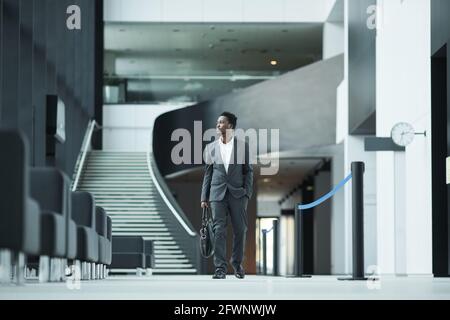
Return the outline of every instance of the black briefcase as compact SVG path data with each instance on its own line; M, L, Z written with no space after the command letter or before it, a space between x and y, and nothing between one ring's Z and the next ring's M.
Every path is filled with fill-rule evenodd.
M203 208L202 217L202 225L200 231L200 245L201 253L204 258L210 258L214 253L214 236L213 223L211 215L211 212L209 208Z

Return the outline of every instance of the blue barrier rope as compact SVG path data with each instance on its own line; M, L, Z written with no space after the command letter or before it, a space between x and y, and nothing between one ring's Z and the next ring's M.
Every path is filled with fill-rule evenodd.
M319 205L330 198L340 189L349 181L352 179L352 174L348 176L343 180L331 191L327 194L312 203L304 205L299 204L298 207L299 210L304 210L309 209L315 207Z

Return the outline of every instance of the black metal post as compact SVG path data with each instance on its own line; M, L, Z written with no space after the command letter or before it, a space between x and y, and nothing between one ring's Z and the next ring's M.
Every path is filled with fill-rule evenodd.
M278 251L279 241L278 236L279 238L279 222L276 218L274 221L273 219L273 274L274 276L278 276L279 272L278 262L279 258Z
M302 277L304 270L304 261L303 230L303 216L301 210L296 206L295 213L295 242L294 271L294 275L298 277Z
M353 268L353 273L352 278L345 278L341 280L368 280L365 278L364 265L364 187L363 189L364 181L364 174L365 168L363 162L354 162L351 164L352 180L352 242L353 246L352 250Z
M364 172L365 170L363 162L353 162L351 166L352 176L352 206L353 232L353 278L356 280L365 280L364 273L364 203L363 192Z
M266 231L264 228L262 232L263 246L263 274L266 275L267 275L267 236Z
M303 225L304 227L304 221L303 212L299 209L297 204L295 211L295 244L294 249L295 247L294 260L294 277L312 277L309 275L304 275L304 230Z

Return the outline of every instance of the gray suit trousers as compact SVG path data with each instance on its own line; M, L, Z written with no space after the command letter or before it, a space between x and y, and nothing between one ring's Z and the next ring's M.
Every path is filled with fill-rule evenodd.
M221 269L226 272L227 271L226 252L227 220L229 214L230 215L233 231L233 246L232 251L231 264L235 270L240 267L243 262L247 228L248 224L247 211L248 199L246 196L239 198L234 198L228 190L227 191L224 198L222 201L214 201L210 202L213 219L213 225L215 240L214 265L216 269Z

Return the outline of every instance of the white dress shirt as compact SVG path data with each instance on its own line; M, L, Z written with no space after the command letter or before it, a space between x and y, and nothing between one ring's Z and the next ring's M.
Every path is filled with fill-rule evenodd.
M233 146L234 137L232 137L228 143L224 143L221 136L219 143L222 161L224 165L226 173L228 173L228 168L230 163Z

